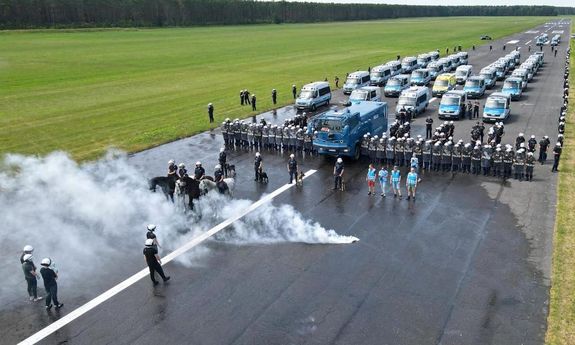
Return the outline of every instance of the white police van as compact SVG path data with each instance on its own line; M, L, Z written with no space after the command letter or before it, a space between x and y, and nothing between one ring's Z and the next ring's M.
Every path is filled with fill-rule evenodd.
M322 105L329 105L331 98L331 90L328 82L321 81L304 85L302 88L298 97L296 100L296 109L306 109L314 111L316 110L316 108Z
M403 108L407 111L412 110L414 118L418 114L423 113L426 109L428 105L431 98L431 93L429 88L424 86L414 86L403 91L400 96L396 108L396 113L399 113Z
M380 65L371 69L370 78L370 85L375 86L384 86L387 81L392 75L391 67L387 65Z
M391 71L391 76L393 76L401 74L402 69L401 66L401 62L396 60L394 60L386 63L385 65L390 67Z
M403 59L401 63L402 71L405 74L410 73L418 67L417 58L415 57L407 57Z
M458 84L464 84L467 80L467 78L471 76L473 72L473 69L471 65L462 65L458 67L457 68L455 72L456 79Z
M349 97L349 101L348 101L347 105L364 101L374 101L378 102L381 101L381 91L380 87L374 86L367 86L354 90Z
M352 91L356 89L364 86L368 86L370 81L370 74L366 71L357 71L348 75L348 76L343 87L343 93L349 95Z

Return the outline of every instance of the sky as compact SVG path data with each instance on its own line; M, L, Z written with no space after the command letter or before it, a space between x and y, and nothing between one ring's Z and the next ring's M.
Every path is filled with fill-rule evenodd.
M451 0L447 2L444 0L298 0L301 1L323 2L332 3L330 2L340 3L377 3L396 4L419 5L450 5L454 6L461 5L490 5L494 6L496 5L500 6L507 5L543 5L567 7L575 7L575 0L491 0L487 1L475 0Z

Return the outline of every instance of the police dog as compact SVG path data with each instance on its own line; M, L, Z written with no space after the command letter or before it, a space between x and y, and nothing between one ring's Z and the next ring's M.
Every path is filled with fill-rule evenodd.
M260 181L261 183L265 183L267 184L269 180L268 177L267 173L263 171L259 174Z
M303 179L305 175L304 172L301 171L296 174L296 186L303 186Z

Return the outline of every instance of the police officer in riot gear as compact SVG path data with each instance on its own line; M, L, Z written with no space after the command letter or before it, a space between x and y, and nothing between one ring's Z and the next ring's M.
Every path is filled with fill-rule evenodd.
M199 160L197 163L196 161L196 166L194 171L194 175L196 180L201 180L205 175L205 170L202 166L201 162Z
M288 161L287 166L288 172L290 177L289 184L292 184L293 181L298 179L297 178L298 164L295 158L295 154L290 154L290 157Z

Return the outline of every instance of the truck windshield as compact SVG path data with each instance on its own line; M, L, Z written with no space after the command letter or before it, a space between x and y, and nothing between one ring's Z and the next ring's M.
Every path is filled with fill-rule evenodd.
M367 100L368 96L368 91L364 90L355 90L351 93L350 98L350 99L355 100Z
M400 96L398 103L399 105L414 106L415 104L416 98L407 96Z
M417 63L421 65L424 65L427 61L427 59L425 58L421 58L417 60Z
M460 98L456 96L444 96L441 101L440 104L443 105L451 106L452 105L459 105L459 100Z
M359 84L359 78L355 77L348 77L346 81L346 84L354 85Z
M310 99L314 97L315 93L314 91L308 90L303 90L302 92L301 90L300 97L302 99Z
M517 88L519 87L518 82L514 81L505 81L503 87L504 88Z
M501 99L489 99L486 101L485 108L496 108L498 109L505 108L506 102L505 100Z
M437 66L428 66L428 69L432 72L437 72L439 69L439 67Z
M387 86L401 86L401 81L397 79L391 79L387 82Z
M466 76L467 74L467 70L457 70L456 72L456 76L463 77L461 76Z
M478 80L469 80L467 81L465 86L472 87L479 87L480 85L480 81Z
M485 73L481 73L480 76L482 76L486 79L490 79L492 78L492 74L487 72L483 72Z
M413 74L413 76L419 78L423 78L425 77L425 73L421 71L414 71Z
M320 129L322 132L335 131L337 132L342 130L342 124L340 120L332 119L319 119L317 123L316 128Z
M370 77L373 78L379 78L383 77L383 72L371 72Z
M436 80L434 84L434 86L439 86L443 87L444 86L448 86L448 81L445 79L439 79L441 80Z

